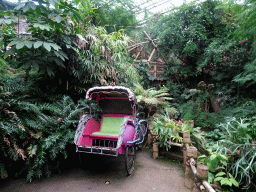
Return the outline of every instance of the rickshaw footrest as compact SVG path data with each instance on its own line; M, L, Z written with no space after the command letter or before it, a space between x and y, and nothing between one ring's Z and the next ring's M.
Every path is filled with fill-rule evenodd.
M98 154L112 156L118 156L118 149L116 148L101 147L87 146L77 146L76 152L81 152L94 154Z

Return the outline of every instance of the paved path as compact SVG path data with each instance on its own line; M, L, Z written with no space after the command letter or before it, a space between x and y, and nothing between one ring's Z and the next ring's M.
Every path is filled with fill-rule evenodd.
M40 192L70 192L68 191L77 192L87 191L112 192L149 192L153 191L160 192L189 192L191 191L184 186L184 172L181 167L167 163L153 160L150 153L143 151L137 152L136 167L134 174L128 177L126 176L123 156L117 157L110 157L86 154L83 161L85 165L81 168L74 168L58 175L54 175L49 178L44 178L39 180L35 180L31 183L27 183L24 179L17 179L12 181L8 180L0 183L0 191L3 192L11 191L18 192L29 192L33 191Z

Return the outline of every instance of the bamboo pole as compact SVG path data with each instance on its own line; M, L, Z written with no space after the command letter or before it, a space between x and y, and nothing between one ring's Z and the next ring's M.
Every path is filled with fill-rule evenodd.
M143 48L144 47L141 47L137 55L136 56L135 60L137 60L137 59L139 56Z
M141 61L144 62L149 62L146 60L134 60L134 63L140 63Z
M190 160L190 165L192 170L194 174L195 176L197 172L196 166L195 168L196 164L196 162L192 157Z
M132 49L136 48L141 45L147 43L151 42L149 41L144 41L146 42L137 43L133 45L129 46L128 47L128 48L132 48ZM154 39L151 41L155 41L159 39L157 38L158 39Z
M200 190L201 192L205 192L205 187L202 185L200 185Z
M210 192L216 192L207 181L203 181L203 184L206 189Z
M155 49L156 47L157 49L157 45L155 45L155 44L146 32L147 31L143 31L143 32L146 36L149 41L151 42Z
M151 53L148 59L148 62L150 62L156 50L155 48L154 48Z
M195 180L199 182L196 183L195 181L196 186L200 186L199 187L203 184L203 186L208 190L206 191L212 192L216 192L207 181L208 181L208 176L209 168L207 166L200 164L197 167L197 173L195 179Z

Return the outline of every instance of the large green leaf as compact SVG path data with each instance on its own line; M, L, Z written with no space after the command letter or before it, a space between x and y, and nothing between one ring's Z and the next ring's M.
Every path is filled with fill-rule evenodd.
M50 43L44 42L43 45L46 50L50 52L51 50L51 48Z
M62 61L58 58L54 58L54 61L60 66L64 68L66 68Z
M43 45L43 41L38 41L34 43L34 47L35 49Z
M30 69L31 65L32 65L32 61L31 60L27 61L24 65L21 66L26 70Z
M35 10L37 6L36 5L32 0L30 3L29 1L30 5L31 9L32 7L32 10Z
M54 74L53 70L51 69L53 68L47 67L46 67L48 75L51 76L55 75Z
M41 29L41 30L45 30L50 31L51 27L49 26L51 25L45 24L34 23L33 26L33 27L37 28L37 27Z
M33 67L36 68L34 69L38 71L39 70L39 66L37 62L35 61L33 61Z
M222 176L227 174L224 172L220 172L215 175L217 177Z
M231 187L232 186L232 182L231 181L230 182L228 178L222 178L224 179L220 180L221 185L229 185Z
M4 55L4 59L5 59L10 55L14 55L12 54L16 53L16 46L13 46L12 48L6 51Z
M18 10L23 7L24 7L25 3L20 3L13 9Z
M239 187L239 183L233 178L232 178L230 179L229 179L232 184L237 187Z
M17 43L21 42L18 40L13 40L15 41L11 41L8 45L8 46L12 47L10 46L17 45Z
M81 0L75 0L76 5L78 5L80 1Z
M57 15L56 18L57 23L60 23L62 21L62 17L59 15Z
M53 47L56 51L60 51L58 50L62 48L56 44L52 43L49 43L51 47Z
M0 22L1 23L5 23L9 25L9 24L13 23L17 23L18 21L14 19L2 19L1 17Z
M48 18L53 19L51 18L56 17L56 13L53 12L49 14L48 17Z
M31 41L25 41L24 43L26 47L30 48L28 49L32 48L33 42Z
M31 7L30 3L29 2L27 3L26 4L23 8L23 12L27 12Z
M16 45L16 49L21 49L25 46L25 42L23 40L22 42L18 42Z

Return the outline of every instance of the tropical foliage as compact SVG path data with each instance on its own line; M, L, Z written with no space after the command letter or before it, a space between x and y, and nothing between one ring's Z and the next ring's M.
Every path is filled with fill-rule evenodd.
M76 105L69 96L64 96L61 100L57 99L54 103L36 102L37 99L28 99L29 95L24 95L24 90L28 89L24 85L24 80L20 78L1 78L1 84L2 85L0 102L1 106L0 124L1 144L1 167L1 178L7 177L8 173L17 175L25 172L29 181L36 177L49 176L53 170L58 169L59 163L58 159L62 156L67 159L67 145L72 143L74 135L74 126L76 125L79 118L79 114L85 110L87 106L81 100Z
M135 16L140 11L132 1L114 0L110 1L52 0L24 1L15 5L4 0L0 2L0 112L0 156L0 172L1 178L25 173L28 180L38 177L46 176L56 169L61 169L61 162L70 156L69 146L73 150L71 143L79 116L88 109L88 101L81 100L88 88L97 85L122 85L132 88L137 96L140 111L154 123L154 131L158 134L159 142L168 148L171 141L182 141L177 132L189 131L193 133L192 138L196 138L196 134L200 134L200 143L210 150L208 157L203 156L201 162L211 167L211 181L219 181L224 190L237 187L250 190L255 188L255 147L256 143L255 124L255 84L256 80L255 71L255 18L256 2L249 0L245 2L209 0L201 2L195 1L181 5L164 14L147 15L146 22L139 28L134 28L138 23ZM147 71L151 67L145 62L133 68L128 47L132 42L133 34L142 34L145 29L152 39L158 39L158 48L168 61L165 75L166 85L154 89L152 84L154 80ZM21 21L28 23L28 30L24 33L18 33ZM189 126L193 121L197 130L204 130L204 135Z

